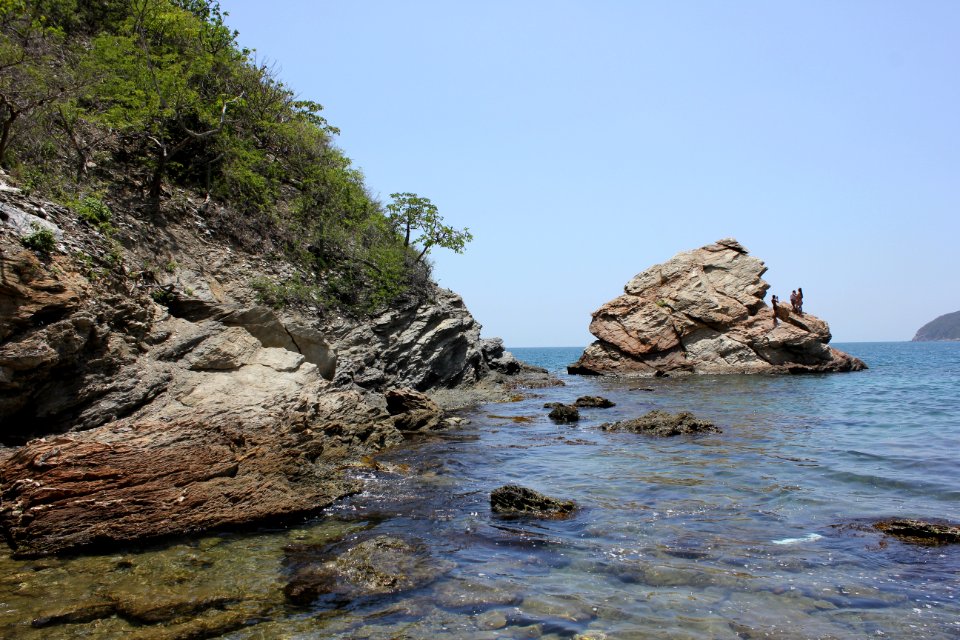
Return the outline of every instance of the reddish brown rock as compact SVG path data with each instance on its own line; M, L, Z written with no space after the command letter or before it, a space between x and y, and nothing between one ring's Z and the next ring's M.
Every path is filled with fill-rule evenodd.
M774 326L772 309L763 302L769 286L762 278L767 266L731 238L695 250L682 253L639 274L625 285L625 293L604 305L593 314L590 331L598 338L567 371L571 373L601 375L652 375L673 372L708 373L782 373L859 370L867 367L863 362L828 346L831 335L827 323L809 314L798 315L782 304L778 306L779 323Z
M400 437L386 415L364 404L361 395L348 391L325 394L320 405L280 413L251 422L221 417L208 421L186 418L130 424L116 423L95 429L32 441L0 464L0 521L16 556L37 556L82 546L147 539L315 511L328 505L334 500L359 489L359 482L344 475L340 467L345 456L399 442Z

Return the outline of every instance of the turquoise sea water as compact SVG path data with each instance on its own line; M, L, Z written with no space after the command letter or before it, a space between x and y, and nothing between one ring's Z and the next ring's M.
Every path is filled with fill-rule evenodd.
M58 611L87 611L90 597L161 603L177 598L223 603L201 614L212 620L225 611L250 610L243 627L225 634L231 640L271 638L672 638L735 639L960 638L960 546L914 547L880 535L868 523L888 516L960 520L960 343L857 343L836 345L868 362L870 369L859 373L801 376L716 376L631 380L567 376L564 367L579 357L580 349L513 349L519 358L551 369L567 383L564 387L524 391L517 401L483 406L460 413L471 422L457 430L426 436L378 456L378 465L349 471L367 480L367 490L312 519L283 528L220 534L110 555L20 562L0 559L0 635L29 638L198 637L175 620L155 628L127 615L34 629L28 621ZM349 601L323 598L304 608L283 602L282 585L304 563L323 561L329 543L348 544L381 534L399 536L424 550L438 577L410 591ZM519 483L580 505L572 519L539 521L504 519L489 512L489 491L506 483ZM690 411L719 425L723 433L665 439L601 431L602 422L635 417L653 408ZM618 404L611 409L584 409L578 425L557 425L548 420L544 402L569 402L586 394L605 396Z
M362 496L350 506L390 515L377 527L397 533L417 532L442 557L457 567L419 595L397 599L418 613L379 620L340 633L382 638L402 628L412 638L446 634L450 637L765 638L960 638L960 547L914 547L879 535L866 524L885 517L945 518L960 522L960 343L837 344L871 366L862 373L802 376L712 376L624 381L564 375L581 349L513 349L517 357L559 373L567 386L535 391L520 402L492 405L467 413L473 423L460 432L418 445L416 463L435 465L436 483L411 479L409 489ZM488 491L511 481L575 501L582 509L566 522L500 520L488 511ZM637 416L653 408L690 411L721 426L722 434L665 439L601 432L599 423ZM584 410L579 425L555 425L546 418L545 401L569 401L586 394L602 395L618 403L615 408ZM463 608L438 605L436 593L465 590ZM482 593L511 594L485 603Z

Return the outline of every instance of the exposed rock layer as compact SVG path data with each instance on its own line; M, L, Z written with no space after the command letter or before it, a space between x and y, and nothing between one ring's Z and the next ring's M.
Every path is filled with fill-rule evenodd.
M866 366L863 362L828 346L831 335L827 324L813 315L793 313L787 304L778 305L776 323L772 309L763 302L769 286L761 277L767 269L762 261L753 257L735 240L726 239L696 250L682 253L633 277L625 286L625 293L595 311L589 330L598 338L568 370L580 374L647 375L670 372L711 373L786 373L860 370Z

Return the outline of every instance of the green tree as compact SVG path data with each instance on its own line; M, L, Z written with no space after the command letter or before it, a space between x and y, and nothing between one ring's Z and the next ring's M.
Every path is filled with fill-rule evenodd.
M386 206L388 218L395 228L404 238L404 247L419 247L420 251L417 257L418 263L435 246L450 249L457 253L463 253L466 243L474 239L468 228L460 230L444 224L436 206L427 198L412 193L391 193L392 202Z
M235 85L235 68L244 62L245 53L235 46L235 34L225 28L216 3L187 2L187 10L174 0L132 0L130 13L117 33L103 33L93 40L94 56L106 80L96 96L102 101L103 121L148 149L152 166L147 190L153 198L159 198L163 183L178 154L187 154L194 158L207 156L215 139L225 128L230 108L242 101L243 95Z
M51 16L63 10L63 5L73 5L66 0L43 2L20 0L0 0L0 165L9 166L8 150L15 134L17 125L49 107L75 89L69 61L70 55L63 30L51 21Z

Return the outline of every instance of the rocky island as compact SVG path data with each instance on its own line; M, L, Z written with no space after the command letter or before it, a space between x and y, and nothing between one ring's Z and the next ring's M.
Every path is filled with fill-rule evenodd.
M624 294L608 302L594 312L589 331L597 338L567 370L572 374L645 376L681 373L725 374L730 373L786 373L852 371L867 368L864 362L827 345L832 337L827 323L807 313L796 313L785 302L777 306L775 320L773 308L763 301L769 286L761 277L767 270L763 261L753 256L734 239L724 239L696 250L684 252L635 276L624 286Z

